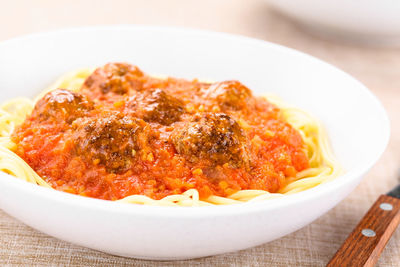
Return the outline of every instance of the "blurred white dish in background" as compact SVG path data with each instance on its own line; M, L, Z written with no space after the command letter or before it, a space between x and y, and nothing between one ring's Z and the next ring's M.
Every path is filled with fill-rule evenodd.
M367 44L386 45L400 45L400 1L396 0L337 0L333 1L313 0L265 0L278 10L296 19L312 31L324 36L338 38Z
M200 257L235 251L262 244L278 238L300 229L328 211L351 192L384 151L389 137L389 121L381 104L363 85L345 73L330 65L312 57L288 48L262 41L239 36L195 30L137 26L109 26L66 30L32 35L0 43L0 103L17 96L33 97L66 72L87 66L100 66L108 62L117 61L130 62L139 66L148 73L162 73L177 77L219 80L238 79L252 89L255 95L276 94L289 103L309 112L322 121L328 132L335 154L347 172L334 180L305 191L271 200L232 205L197 207L168 207L135 205L88 198L37 186L0 172L0 208L33 228L63 240L94 249L122 256L152 259L182 259Z

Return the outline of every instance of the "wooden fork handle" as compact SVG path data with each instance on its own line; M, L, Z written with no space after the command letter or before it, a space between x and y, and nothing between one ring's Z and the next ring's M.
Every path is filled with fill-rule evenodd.
M399 224L400 220L400 199L385 195L381 195L346 240L327 265L329 267L338 266L342 267L349 266L374 266L376 263L382 251Z

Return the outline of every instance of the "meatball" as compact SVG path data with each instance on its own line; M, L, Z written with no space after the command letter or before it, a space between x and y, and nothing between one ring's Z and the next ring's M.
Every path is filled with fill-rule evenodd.
M74 122L75 134L74 138L76 150L78 154L84 156L86 159L91 160L95 163L104 165L109 172L122 173L131 167L132 159L137 155L140 150L144 150L148 145L148 132L149 128L146 122L140 119L127 117L118 113L114 113L100 118L83 118Z
M54 118L64 120L70 125L75 119L85 115L87 111L91 110L93 107L93 103L88 100L84 95L78 93L63 89L57 89L46 94L43 98L39 100L35 106L33 113L34 116L38 116L42 121L46 120L50 118Z
M109 63L104 66L97 69L88 77L82 86L81 90L89 92L97 91L99 90L101 94L106 94L110 92L120 95L126 94L131 90L141 90L143 83L142 79L144 75L142 71L138 67L125 63Z
M175 122L180 120L181 115L185 112L184 103L180 100L160 89L153 89L138 94L131 98L127 104L129 108L133 110L136 116L139 117L148 122L155 122L164 125L169 125Z
M252 94L249 88L248 88L238 81L225 81L211 84L209 87L203 90L203 97L207 99L215 101L222 109L229 109L240 110L248 106L253 99Z
M235 120L223 113L205 113L201 114L196 114L190 122L183 124L183 126L174 130L171 135L171 139L178 153L183 155L191 162L196 162L202 159L209 160L218 165L228 163L233 166L247 165L248 159L245 147L246 139L244 132Z

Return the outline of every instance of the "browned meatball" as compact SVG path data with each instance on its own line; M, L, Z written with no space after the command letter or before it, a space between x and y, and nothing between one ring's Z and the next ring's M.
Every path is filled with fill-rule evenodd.
M81 90L89 92L99 90L102 94L106 94L110 92L121 95L127 94L131 90L141 90L143 83L141 78L145 75L143 73L138 67L125 63L109 63L104 66L97 69L87 78L82 87Z
M178 153L183 155L191 162L195 162L201 159L207 159L215 163L220 165L228 163L234 166L240 166L247 163L248 159L245 147L245 135L243 131L236 121L226 114L220 113L195 114L193 120L174 130L171 136L172 141Z
M140 150L148 146L148 128L147 123L140 119L132 118L116 113L108 116L97 118L85 118L75 121L74 126L76 130L75 139L76 149L77 153L96 163L104 165L109 172L121 173L127 170L132 165L132 160Z
M184 105L182 101L168 94L164 91L160 89L154 89L139 93L130 99L127 105L135 114L137 116L148 122L155 122L159 123L163 125L169 125L174 122L179 121L181 116L185 111Z
M42 120L46 120L52 118L64 120L69 124L79 117L84 116L87 111L93 109L93 104L85 96L78 93L63 89L58 89L48 93L41 99L36 104L33 112L33 116L38 116Z
M248 106L252 99L252 94L249 88L248 88L238 81L232 80L234 81L225 81L211 84L210 86L203 91L203 97L210 100L214 100L221 108L225 109L227 108L236 110L240 110Z

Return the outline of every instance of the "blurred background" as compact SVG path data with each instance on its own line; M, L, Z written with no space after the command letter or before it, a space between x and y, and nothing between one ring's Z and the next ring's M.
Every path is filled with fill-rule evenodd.
M225 255L179 263L185 265L208 266L216 263L220 266L281 266L323 266L330 259L353 228L379 195L387 191L397 183L400 164L400 30L400 2L387 0L343 1L332 1L336 6L319 0L320 6L314 1L218 0L149 0L145 1L119 0L108 1L102 0L37 0L33 1L23 0L8 1L0 0L0 41L26 34L69 27L115 24L139 24L186 27L238 34L273 42L305 52L330 63L349 73L367 86L381 100L389 114L392 124L392 136L387 150L379 162L371 171L353 194L334 209L310 225L293 234L265 245L244 251ZM37 232L22 224L0 211L0 265L36 263L40 265L125 265L149 266L150 262L118 258L75 246L52 238ZM378 266L399 266L400 258L400 233L398 229L380 258ZM286 12L311 19L304 23L282 14ZM150 265L171 266L179 264L164 262ZM346 2L352 2L350 6L339 6ZM340 25L339 29L332 26L335 21ZM281 6L280 12L272 7ZM346 24L352 29L346 32ZM398 46L393 45L398 37ZM363 29L361 34L356 29Z

